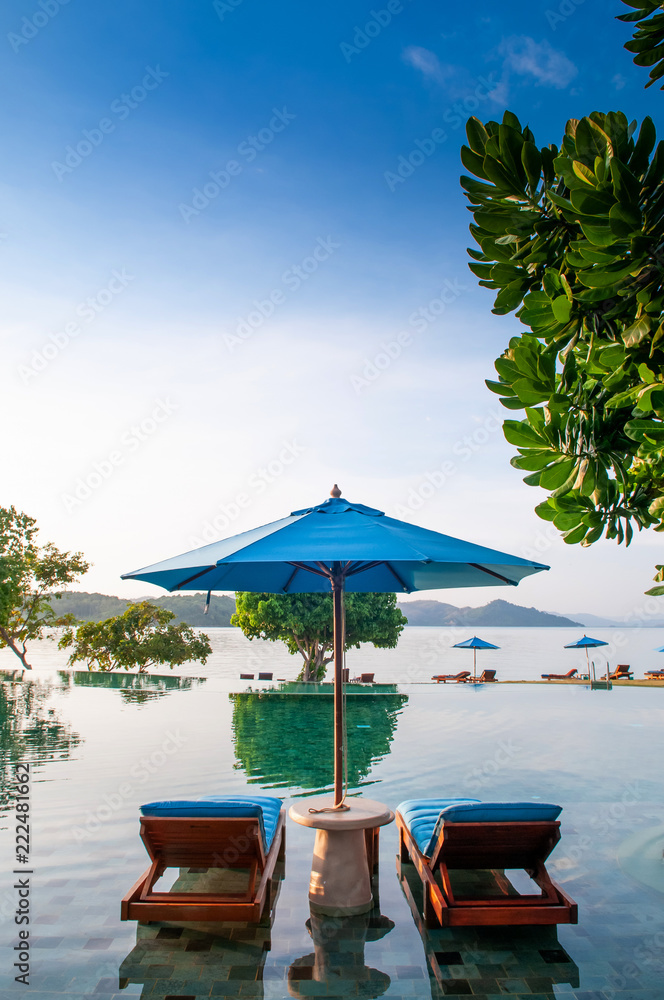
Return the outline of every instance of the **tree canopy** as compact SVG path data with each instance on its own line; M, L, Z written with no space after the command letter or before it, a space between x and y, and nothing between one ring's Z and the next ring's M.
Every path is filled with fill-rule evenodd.
M176 615L172 612L145 601L131 605L124 613L99 622L88 622L67 628L60 639L58 648L73 649L68 661L70 665L83 661L88 662L88 668L104 671L115 669L129 670L138 667L139 673L145 672L153 665L179 665L188 661L199 660L204 664L212 651L208 636L203 633L197 635L192 628L184 624L175 625L169 624Z
M231 624L238 626L249 639L258 638L271 641L283 641L292 656L300 652L305 664L298 678L307 681L318 681L324 678L328 664L333 658L333 607L331 594L276 594L241 592L236 594L236 612L231 619ZM378 648L394 648L407 621L397 607L395 594L358 594L345 594L345 649L356 648L363 642L369 642Z
M13 507L0 508L0 648L8 647L18 656L25 668L31 669L27 659L27 642L42 638L46 628L59 626L71 620L68 616L58 616L51 604L52 599L58 600L66 587L87 571L89 565L80 552L73 553L61 552L51 543L39 547L36 538L38 531L36 520Z

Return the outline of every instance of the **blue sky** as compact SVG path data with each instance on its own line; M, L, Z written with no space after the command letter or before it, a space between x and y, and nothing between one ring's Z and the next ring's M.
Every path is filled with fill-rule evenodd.
M452 603L480 604L496 596L552 610L621 614L639 607L659 553L655 535L641 537L628 552L606 542L587 550L565 547L532 512L543 494L523 485L499 428L501 410L483 382L519 321L491 316L492 293L478 287L467 267L468 215L458 180L466 117L500 118L506 106L531 126L539 143L559 142L567 118L617 108L638 119L650 113L659 126L662 95L642 88L646 78L622 47L631 29L613 19L621 3L548 2L458 5L406 0L375 4L344 0L329 5L261 0L85 4L80 0L7 0L0 15L3 158L0 179L3 371L3 498L37 517L45 535L63 549L83 549L94 565L81 587L131 595L138 585L119 581L120 573L190 547L205 536L232 534L325 497L335 480L351 498L439 530L549 562L553 570L524 582L516 593L496 588L433 595Z

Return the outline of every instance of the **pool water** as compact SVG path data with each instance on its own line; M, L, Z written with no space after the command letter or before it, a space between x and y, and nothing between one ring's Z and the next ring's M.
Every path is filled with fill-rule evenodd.
M660 1000L664 995L664 886L656 839L663 831L664 694L640 687L591 692L586 686L442 686L404 683L388 696L348 699L350 794L361 792L394 808L402 799L423 796L470 796L486 800L543 800L562 804L562 839L548 862L549 872L579 904L579 924L555 928L425 929L419 915L421 887L407 867L403 885L395 872L396 826L382 828L378 903L370 914L339 921L310 915L307 896L314 832L288 821L286 860L271 918L259 925L227 924L206 930L120 921L120 900L148 865L138 833L139 805L153 799L265 791L289 801L330 787L332 705L327 698L282 698L245 692L245 683L220 675L139 683L42 668L29 680L0 682L0 836L3 882L0 899L4 961L0 969L1 995L50 999L67 997L405 997L572 997L585 1000ZM14 982L15 824L12 777L18 761L32 762L31 970L29 986Z

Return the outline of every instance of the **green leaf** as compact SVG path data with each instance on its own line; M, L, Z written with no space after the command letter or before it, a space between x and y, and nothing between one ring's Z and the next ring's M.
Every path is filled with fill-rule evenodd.
M577 462L576 458L562 458L548 467L542 474L540 481L542 488L549 490L555 490L567 482L576 468Z
M525 421L516 421L506 420L503 424L503 430L505 438L509 443L519 447L527 448L532 447L540 449L543 443L546 444L537 432Z
M483 124L474 116L468 120L466 127L466 132L470 148L477 154L484 155L485 146L489 136Z
M622 338L626 346L631 347L636 346L649 336L651 328L651 321L647 316L643 316L623 331Z
M552 308L554 316L559 323L568 323L571 314L572 304L565 293L556 297L552 302Z

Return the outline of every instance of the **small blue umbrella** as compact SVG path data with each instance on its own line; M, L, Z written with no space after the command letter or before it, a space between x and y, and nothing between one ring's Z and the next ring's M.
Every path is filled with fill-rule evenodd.
M242 591L287 593L333 592L334 616L335 807L343 803L343 595L344 591L386 593L494 585L516 586L522 578L550 567L388 517L382 511L343 499L336 484L325 502L298 510L279 520L123 575L121 579L133 579L158 585L171 592L187 590L202 591L217 591Z
M472 638L456 644L454 644L452 648L473 648L473 679L476 680L476 653L477 649L499 649L500 647L475 636Z
M590 665L588 649L604 646L609 644L608 642L590 637L584 636L582 638L572 643L566 645L563 647L568 649L575 648L582 648L586 650L588 669L588 674L590 677Z

